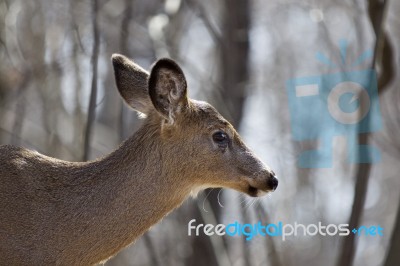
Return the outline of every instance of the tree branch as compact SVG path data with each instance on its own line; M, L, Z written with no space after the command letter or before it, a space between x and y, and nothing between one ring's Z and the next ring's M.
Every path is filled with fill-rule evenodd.
M92 64L92 78L90 100L88 110L88 114L86 128L85 132L83 160L86 161L89 159L90 143L91 134L93 125L95 119L95 115L97 92L97 77L98 65L99 43L99 34L97 22L98 8L98 4L97 0L92 0L92 15L93 37L93 46L91 62Z

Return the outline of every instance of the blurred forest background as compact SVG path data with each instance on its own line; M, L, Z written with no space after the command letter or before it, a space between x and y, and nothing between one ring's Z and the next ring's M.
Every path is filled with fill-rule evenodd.
M400 1L372 0L254 0L250 1L236 0L164 0L0 0L0 143L24 146L54 157L75 161L92 159L109 153L140 126L141 122L135 113L123 104L116 89L110 58L113 52L127 55L147 69L158 57L170 57L179 62L187 76L190 97L211 102L238 128L245 141L279 176L281 182L276 192L262 199L253 199L230 190L207 190L194 199L190 199L131 246L104 265L250 265L344 265L374 266L379 265L400 265L400 163L400 92L399 87ZM382 152L382 161L377 164L347 164L346 159L346 137L334 138L334 165L327 169L301 169L296 166L297 155L306 148L315 147L318 141L296 142L292 139L285 82L290 78L327 74L333 70L315 60L315 53L319 51L338 61L340 57L337 42L342 39L349 41L348 56L354 59L367 49L374 51L374 57L362 67L367 68L375 67L379 77L379 97L384 128L378 133L360 135L360 141L373 143ZM194 217L198 223L263 222L308 223L350 223L350 227L360 225L381 225L384 229L384 237L361 236L357 237L300 236L287 238L259 237L247 242L241 237L188 237L186 224ZM311 106L309 112L319 112Z

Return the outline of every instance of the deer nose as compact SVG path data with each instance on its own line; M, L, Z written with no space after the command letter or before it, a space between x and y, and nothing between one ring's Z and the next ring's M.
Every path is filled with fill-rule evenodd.
M276 177L275 173L272 171L271 170L270 176L267 182L268 186L274 191L275 191L278 185L278 183L279 183L277 178Z

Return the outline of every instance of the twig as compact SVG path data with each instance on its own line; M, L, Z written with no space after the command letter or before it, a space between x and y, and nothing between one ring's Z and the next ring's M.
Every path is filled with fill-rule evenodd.
M187 1L188 6L192 8L194 12L198 14L199 17L203 22L206 28L209 32L211 36L218 45L223 46L225 45L220 33L216 27L213 24L209 18L205 9L201 4L201 1L193 1L189 0L191 1Z
M119 44L120 48L120 52L125 55L129 54L128 53L129 28L130 20L131 22L132 12L132 1L130 0L126 0L125 3L125 9L121 23L120 42ZM124 140L125 136L125 130L124 121L125 115L124 110L124 104L121 99L120 101L119 120L119 133L120 141Z
M20 145L20 141L21 139L17 136L20 136L22 131L23 125L24 120L23 119L25 115L26 109L26 104L24 100L26 98L17 96L22 95L24 94L22 92L27 85L30 78L30 73L29 75L27 71L25 71L22 82L19 85L17 89L16 96L17 100L16 101L16 107L15 114L16 112L14 123L12 129L13 135L12 133L11 143L16 146Z
M143 235L143 240L148 252L150 256L149 256L151 263L152 266L156 266L159 265L158 258L156 251L156 250L155 246L154 246L150 236L148 232L147 233Z
M396 221L394 226L392 235L390 243L390 247L387 256L384 266L398 266L400 259L400 254L399 250L400 244L400 204L398 206Z
M97 75L98 65L99 43L99 34L97 22L98 4L97 0L92 0L92 15L93 37L93 49L91 61L92 63L92 78L90 100L88 110L88 114L86 128L85 132L83 160L86 161L89 159L90 140L94 119L95 121L95 112L97 93Z
M279 266L283 265L281 261L278 253L276 249L276 245L273 237L266 237L265 239L268 252L267 257L268 262L269 260L269 265L275 266ZM268 215L263 206L261 204L257 206L258 216L260 220L264 221L264 224L270 224L270 222L268 218L267 219Z

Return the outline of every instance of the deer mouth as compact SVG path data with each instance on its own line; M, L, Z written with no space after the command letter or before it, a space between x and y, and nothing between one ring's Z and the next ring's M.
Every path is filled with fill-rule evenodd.
M268 194L269 190L260 189L252 186L250 184L247 190L247 194L252 197L260 197L265 195Z
M267 177L263 176L254 177L242 176L240 180L244 183L242 187L241 191L252 197L260 197L265 195L276 190L278 186L278 180L273 172L272 171L269 173L267 173Z

